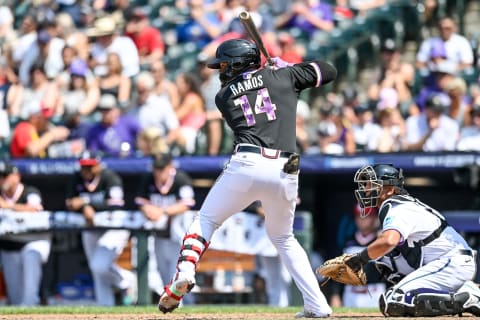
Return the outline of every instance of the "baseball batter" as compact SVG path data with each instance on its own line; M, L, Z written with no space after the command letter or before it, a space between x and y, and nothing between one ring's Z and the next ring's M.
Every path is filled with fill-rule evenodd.
M232 39L221 43L216 52L216 57L207 64L209 68L218 69L222 86L216 96L216 104L235 136L235 146L233 155L207 196L198 214L190 226L184 239L176 272L171 282L160 297L159 308L162 312L170 312L177 308L184 295L192 289L195 283L195 269L203 253L207 249L213 233L228 217L242 210L255 200L260 200L266 212L265 223L267 233L303 296L304 310L298 313L297 317L319 318L329 316L332 311L320 289L305 252L293 235L293 227L298 185L299 157L295 152L296 128L295 124L298 95L302 90L331 82L336 78L336 69L328 63L317 61L301 63L291 66L279 59L275 59L276 67L261 69L260 54L256 45L243 39Z
M355 195L362 208L362 215L366 215L374 208L379 208L379 219L382 226L382 233L370 244L346 263L356 271L370 260L376 260L379 268L394 285L380 296L380 310L386 316L429 316L452 315L468 312L480 317L480 289L472 281L476 271L475 253L459 233L449 226L444 217L437 211L408 194L404 187L404 178L402 170L390 164L365 165L356 172L354 180L358 185Z

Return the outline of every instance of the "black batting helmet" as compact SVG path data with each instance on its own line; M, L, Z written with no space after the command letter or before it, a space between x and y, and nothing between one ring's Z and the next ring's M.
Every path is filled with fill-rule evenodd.
M259 68L261 64L260 52L256 45L253 43L243 39L233 39L222 42L217 49L215 58L207 63L207 67L214 69L220 69L220 63L227 63L228 67L220 72L220 78L223 84L224 83L237 75L246 71Z

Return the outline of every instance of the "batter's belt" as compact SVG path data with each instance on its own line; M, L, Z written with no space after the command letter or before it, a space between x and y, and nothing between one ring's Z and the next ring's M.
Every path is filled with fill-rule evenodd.
M288 158L295 153L278 150L261 147L250 145L237 145L235 149L235 153L240 152L245 152L259 154L266 158L276 159L279 158Z

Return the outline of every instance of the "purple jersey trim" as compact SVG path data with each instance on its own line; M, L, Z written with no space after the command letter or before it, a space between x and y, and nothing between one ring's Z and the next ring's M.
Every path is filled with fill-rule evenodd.
M316 63L313 62L309 64L314 67L314 68L316 72L317 76L317 81L315 86L318 87L321 85L322 77L321 71L319 67Z

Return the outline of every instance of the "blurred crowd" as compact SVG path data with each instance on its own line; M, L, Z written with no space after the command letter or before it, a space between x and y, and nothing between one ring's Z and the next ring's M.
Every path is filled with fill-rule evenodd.
M112 157L143 156L168 151L175 155L214 155L231 153L233 144L232 133L226 128L214 102L214 97L220 86L217 74L206 67L206 61L215 54L216 47L224 39L247 37L237 17L242 10L248 10L261 33L270 54L294 63L302 62L306 56L305 43L297 40L299 34L309 42L323 42L331 31L388 4L387 0L352 1L288 0L279 1L257 0L37 0L9 1L0 3L0 155L14 158L77 157L87 149ZM366 86L347 84L298 102L297 129L298 152L310 154L353 154L361 152L436 151L471 151L480 149L480 93L476 81L467 81L465 74L476 74L478 53L471 40L460 34L456 20L450 16L435 16L436 1L422 1L424 27L421 40L417 42L415 61L407 59L403 44L396 39L381 39L379 58ZM172 57L178 48L181 59L193 54L193 64L186 68L172 69Z

